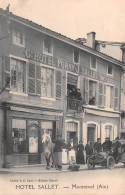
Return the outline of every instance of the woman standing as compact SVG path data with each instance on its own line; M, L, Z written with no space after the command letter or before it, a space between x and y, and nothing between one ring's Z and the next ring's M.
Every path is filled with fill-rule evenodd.
M84 146L82 141L79 141L79 145L77 147L77 155L76 160L77 164L85 164L84 157L84 152L83 154L84 148Z
M69 155L68 154L69 160L68 158L69 162L71 160L71 156L75 157L73 158L76 159L75 149L73 141L73 139L71 139L69 144L68 147L69 153L68 151Z

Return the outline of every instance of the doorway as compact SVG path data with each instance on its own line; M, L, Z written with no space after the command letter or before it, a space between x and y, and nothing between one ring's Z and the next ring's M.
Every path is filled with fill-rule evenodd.
M93 146L96 140L96 125L92 124L89 124L87 130L87 142L90 141L92 145Z

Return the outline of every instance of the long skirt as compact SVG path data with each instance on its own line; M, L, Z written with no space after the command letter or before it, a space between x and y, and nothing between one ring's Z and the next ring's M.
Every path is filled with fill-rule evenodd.
M55 152L54 155L55 162L55 166L62 166L62 152Z
M77 164L85 164L84 156L83 152L77 152L77 155L76 160Z
M69 151L69 162L71 160L71 156L73 156L75 161L76 159L76 157L75 150L71 149L73 150Z
M62 151L62 164L67 164L67 151L68 150L64 149Z

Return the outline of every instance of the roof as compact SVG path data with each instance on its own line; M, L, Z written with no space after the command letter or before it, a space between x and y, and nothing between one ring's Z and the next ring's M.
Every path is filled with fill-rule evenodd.
M110 61L110 62L120 66L123 67L121 68L125 67L125 63L114 58L101 52L95 50L90 47L87 46L80 43L76 40L74 40L68 37L56 32L44 27L45 26L40 25L29 20L13 14L14 13L9 12L9 17L10 19L23 24L24 25L25 25L31 28L34 28L39 31L54 38L58 39L69 44L82 50L97 56L105 60ZM7 14L7 11L2 9L1 7L0 10L0 14L5 15Z

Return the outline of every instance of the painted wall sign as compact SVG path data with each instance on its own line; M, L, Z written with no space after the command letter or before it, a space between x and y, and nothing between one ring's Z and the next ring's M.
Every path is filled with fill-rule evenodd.
M36 61L41 63L44 64L56 67L67 70L72 72L79 73L79 67L78 65L72 64L68 62L58 58L52 56L48 56L44 54L33 51L32 51L29 49L25 49L24 52L25 57L28 59Z
M79 74L81 74L81 75L93 78L97 80L100 80L106 82L107 80L106 76L105 76L100 73L86 68L81 66L75 65L77 64L70 63L66 61L59 58L58 58L51 56L46 55L38 52L32 51L29 49L25 49L24 52L25 58L29 59L30 60L37 61L37 62L51 66L57 67L63 69Z

